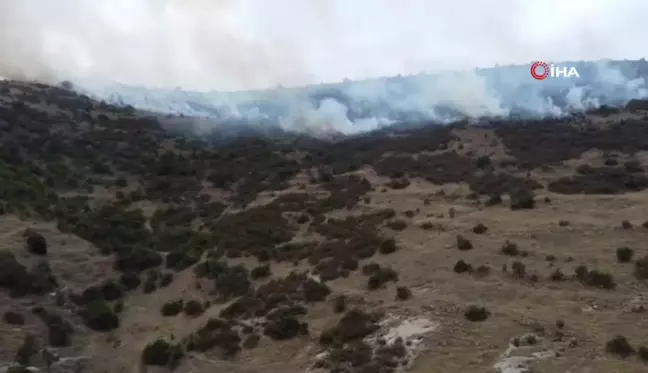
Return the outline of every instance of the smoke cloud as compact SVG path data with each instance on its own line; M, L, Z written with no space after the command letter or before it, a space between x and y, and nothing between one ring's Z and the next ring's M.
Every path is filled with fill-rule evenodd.
M604 62L577 65L581 78L532 80L529 75L530 60L571 61L610 59L637 59L645 56L641 36L648 34L648 24L643 19L648 12L648 3L641 0L546 0L541 3L518 0L502 0L498 2L414 0L95 0L0 0L0 76L56 82L69 79L84 91L107 101L170 113L181 113L229 121L277 125L294 130L350 133L367 131L396 122L420 120L449 121L464 116L527 114L533 115L562 114L567 111L646 97L645 64L623 65ZM518 66L491 70L476 69L498 65L522 64ZM360 82L329 84L347 79Z

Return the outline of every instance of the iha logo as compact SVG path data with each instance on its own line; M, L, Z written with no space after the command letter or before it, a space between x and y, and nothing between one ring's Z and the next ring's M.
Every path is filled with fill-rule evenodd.
M533 78L537 80L543 80L550 76L550 77L555 78L560 78L562 77L567 78L576 77L580 77L579 73L575 67L561 66L556 65L552 64L550 65L542 61L536 61L531 65L530 69L530 73Z

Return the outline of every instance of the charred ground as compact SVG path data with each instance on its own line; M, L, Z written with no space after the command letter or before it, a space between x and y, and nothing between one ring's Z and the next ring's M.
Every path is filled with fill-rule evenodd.
M297 137L243 137L217 146L169 132L157 118L92 100L61 87L3 80L0 84L0 261L1 300L0 369L21 372L27 366L94 372L136 371L143 367L161 366L179 371L286 372L322 369L326 372L392 372L407 366L417 372L482 372L504 362L504 350L540 349L551 352L551 359L523 355L518 363L549 372L584 369L632 372L645 370L648 340L642 333L648 261L645 240L648 235L647 195L648 103L635 100L623 109L604 108L573 118L558 120L488 122L480 125L460 124L388 131L333 142ZM384 331L393 321L427 320L425 335L397 339Z

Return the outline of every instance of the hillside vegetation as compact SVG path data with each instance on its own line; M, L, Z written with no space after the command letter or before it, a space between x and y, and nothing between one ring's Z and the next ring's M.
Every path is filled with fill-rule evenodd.
M386 373L409 369L413 372L522 372L527 368L540 372L645 372L648 356L645 309L648 274L648 191L648 102L634 100L623 109L603 108L577 117L531 121L506 121L387 131L330 142L302 137L244 137L217 146L164 129L157 117L99 102L57 86L3 80L0 84L0 308L0 372L24 372L28 366L62 372L130 372L160 369L181 372L303 372Z

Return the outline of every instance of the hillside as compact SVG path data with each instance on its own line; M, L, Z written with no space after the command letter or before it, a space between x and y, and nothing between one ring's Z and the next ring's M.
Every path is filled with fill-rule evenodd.
M328 125L345 134L359 133L389 125L433 121L447 123L468 117L499 116L539 117L582 110L602 105L615 106L623 105L632 99L647 97L648 64L644 59L632 60L566 61L556 62L556 66L568 66L576 68L580 76L567 79L551 79L540 82L530 78L529 71L531 63L465 71L376 78L289 88L280 87L266 90L230 92L210 91L206 92L177 89L156 89L116 84L79 83L89 95L113 104L128 105L164 113L188 115L214 119L221 123L231 123L243 128L252 124L260 124L264 128L281 127L304 132Z
M333 142L302 137L244 137L217 146L175 135L161 126L170 120L98 102L60 87L12 81L0 81L0 372L48 371L53 372L174 372L287 373L298 372L391 373L407 369L414 373L544 372L548 373L645 372L648 359L647 327L648 253L645 244L648 233L648 101L632 101L622 109L605 108L560 120L508 121L386 130Z

